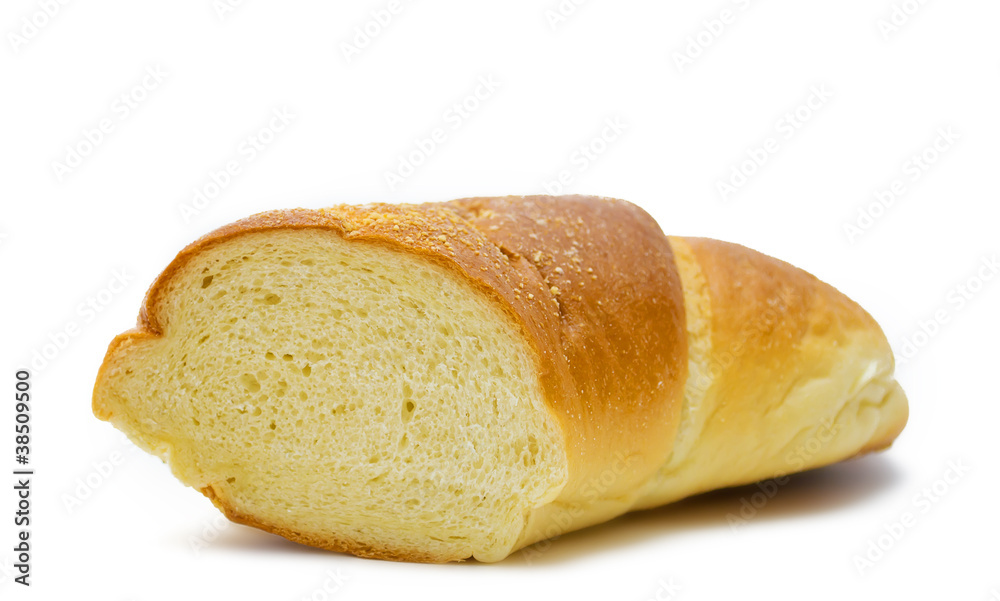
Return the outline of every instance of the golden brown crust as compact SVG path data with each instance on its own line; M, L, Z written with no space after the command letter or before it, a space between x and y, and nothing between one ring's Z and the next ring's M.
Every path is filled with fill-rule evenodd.
M567 428L567 448L572 476L560 501L580 503L578 489L624 458L627 468L615 470L615 481L602 488L602 497L613 498L627 494L659 467L669 452L681 407L681 391L686 373L686 338L683 326L683 297L670 246L654 219L633 204L605 198L536 196L464 199L448 203L504 252L520 272L536 272L547 288L546 298L557 305L559 320L550 326L559 337L548 351L563 358L558 368L567 372L572 385L549 399Z
M904 427L907 415L905 396L893 378L893 352L876 322L864 309L831 286L803 270L740 245L703 238L671 238L678 254L692 257L684 285L701 282L706 327L701 334L709 339L707 356L692 356L703 363L692 378L702 420L687 425L695 430L686 437L694 442L685 456L675 457L649 486L638 507L650 507L723 486L735 486L826 465L888 446Z
M866 310L833 287L811 274L788 263L736 244L705 238L684 238L696 255L709 283L713 304L728 310L713 312L713 344L716 349L732 349L746 339L746 324L760 323L763 315L772 310L778 317L767 328L767 335L757 337L751 353L743 353L738 370L743 374L790 372L789 357L801 357L806 361L819 361L809 353L822 354L822 348L817 349L817 340L824 346L854 348L856 353L866 352L881 363L880 373L890 377L894 368L892 351L879 325ZM907 412L893 414L893 420L852 456L858 456L887 448L903 429L907 419ZM810 467L819 467L843 459L831 457ZM751 392L745 392L746 398L755 398ZM859 339L863 339L864 347L859 349Z
M375 546L348 539L313 535L266 523L253 516L239 512L235 507L219 494L217 490L210 486L199 490L205 496L232 522L262 530L282 537L294 542L334 552L346 553L365 558L404 562L435 563L446 563L452 561L461 561L466 558L459 558L430 553L415 552L411 550L385 546Z
M515 547L614 517L634 507L641 492L670 458L679 424L689 356L683 291L671 244L648 214L625 201L581 196L551 197L468 198L442 204L341 206L318 210L300 209L262 213L218 229L184 248L151 286L143 302L137 327L112 340L95 386L94 413L103 420L113 418L97 392L115 356L128 351L129 346L169 331L161 306L173 278L193 256L218 243L250 232L310 228L325 230L352 241L382 245L426 258L454 271L489 298L519 325L534 354L546 402L564 437L570 478L555 501L525 516L525 529ZM728 393L723 389L712 436L719 440L753 436L753 414L768 411L766 379L782 377L788 359L801 352L804 338L848 345L847 334L871 335L874 347L885 341L876 323L862 309L816 278L783 262L737 246L706 239L684 238L704 272L712 307L722 307L712 318L712 347L725 350L740 344L753 346L721 382L738 382ZM201 491L233 521L266 530L305 544L366 557L406 561L443 562L461 558L293 531L238 512L219 490L209 485ZM776 308L781 316L764 334L749 342L742 329ZM888 446L906 419L884 427L860 452ZM716 486L728 485L722 475Z
M848 331L857 330L880 331L878 324L865 310L832 287L811 274L788 263L737 244L706 238L683 238L697 257L709 285L713 305L727 308L722 318L715 318L713 332L719 346L728 346L743 337L746 324L760 321L763 314L769 311L779 311L781 319L776 320L769 336L759 338L764 346L755 348L754 356L766 363L778 362L808 334L825 334L833 325Z
M95 386L94 413L104 420L112 417L96 392L113 355L136 339L162 335L166 328L160 306L174 275L197 253L235 236L268 230L312 228L328 230L354 241L380 244L422 256L453 269L493 300L521 326L535 353L545 399L563 431L569 464L569 479L557 503L571 504L584 514L602 499L581 494L586 485L615 466L615 480L601 491L603 497L621 496L651 475L667 456L677 420L686 365L682 294L668 242L650 216L623 200L571 196L474 199L419 205L385 205L340 206L318 210L299 209L258 214L213 231L182 250L147 291L136 329L113 340ZM453 557L418 557L393 549L374 549L354 542L322 540L257 522L252 516L239 516L215 491L208 495L230 517L308 544L382 558L445 562Z

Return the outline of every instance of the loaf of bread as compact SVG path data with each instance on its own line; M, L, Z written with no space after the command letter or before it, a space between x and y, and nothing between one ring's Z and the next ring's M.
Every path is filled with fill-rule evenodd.
M583 196L472 198L419 205L366 205L258 214L209 234L182 250L152 285L143 303L137 327L113 339L94 386L93 411L168 463L178 479L207 495L228 518L313 546L375 558L429 562L463 560L497 561L536 541L715 488L735 486L821 466L889 446L907 421L907 399L894 379L891 349L877 323L853 301L804 271L740 246L708 239L666 237L648 213L625 201Z

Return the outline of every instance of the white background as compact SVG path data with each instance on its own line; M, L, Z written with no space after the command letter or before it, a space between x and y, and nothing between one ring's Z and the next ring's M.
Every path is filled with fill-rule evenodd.
M585 2L553 26L557 2L409 1L349 62L343 49L387 2L246 2L221 15L212 0L161 2L70 1L47 19L39 1L6 0L0 13L0 240L3 404L0 413L0 599L180 599L520 599L947 598L1000 599L1000 461L998 367L1000 278L978 280L977 269L1000 252L997 181L1000 92L1000 5L994 2L841 1ZM897 370L911 401L910 424L889 452L794 478L736 531L728 520L757 489L724 491L565 536L537 554L518 554L500 564L411 565L360 559L311 549L241 526L226 526L207 499L177 483L162 463L137 451L89 411L93 379L112 335L132 326L145 288L184 244L218 226L259 210L349 202L445 200L462 196L542 193L564 168L571 171L566 191L620 197L642 205L671 234L702 235L740 242L804 267L859 301L881 322L898 355L913 355ZM13 372L68 329L75 332L34 377L32 588L13 583ZM411 175L392 187L385 176L439 126L446 136ZM917 519L864 571L855 563L904 511ZM268 124L273 110L287 110L290 123L252 158L239 147ZM718 189L756 148L776 148L735 193ZM186 220L182 211L230 160L240 171ZM481 77L498 82L466 119L446 111L475 92ZM933 490L951 460L971 467L955 483ZM926 171L912 161L949 128L957 139L927 153ZM904 190L887 209L869 208L897 180ZM787 115L809 99L813 89L830 97L801 110L791 131ZM625 131L609 143L599 139L607 119L621 121ZM86 155L68 175L53 163L66 163L69 145ZM110 130L90 149L85 134L106 120ZM579 146L604 150L581 171ZM108 284L123 269L126 286ZM144 75L159 67L162 82ZM849 236L844 224L865 225Z

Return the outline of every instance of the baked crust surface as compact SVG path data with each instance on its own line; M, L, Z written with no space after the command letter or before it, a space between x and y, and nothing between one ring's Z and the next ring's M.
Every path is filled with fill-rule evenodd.
M835 290L790 265L737 246L704 239L674 239L699 265L705 290L685 295L683 266L680 270L669 240L647 213L625 201L585 196L514 196L411 205L345 205L317 210L300 209L262 213L218 229L184 248L147 291L136 328L114 338L94 386L94 415L107 421L113 417L102 389L109 369L134 344L163 334L160 309L171 280L191 258L217 244L248 233L307 228L323 230L353 242L379 245L448 267L516 321L533 352L548 410L561 428L569 475L557 499L526 514L522 535L513 548L493 550L486 560L497 560L532 542L609 519L637 507L651 506L711 488L744 483L728 473L676 480L674 491L665 469L676 457L675 443L685 410L692 339L689 314L697 303L710 314L711 350L731 348L739 327L782 300L781 324L758 336L739 358L739 366L708 385L718 402L703 431L714 441L760 436L741 429L737 417L755 412L771 390L760 384L800 360L803 340L845 342L840 330L864 333L857 340L880 353L880 375L891 379L892 357L879 327L862 309ZM367 557L405 561L438 562L463 559L446 554L417 553L369 541L317 536L265 523L253 515L243 515L212 486L201 490L232 521L264 529L304 544ZM902 405L859 446L824 459L834 461L889 445L905 424L905 398L899 390ZM755 480L783 470L766 464L742 470ZM815 399L819 407L838 400ZM699 453L697 437L689 452Z

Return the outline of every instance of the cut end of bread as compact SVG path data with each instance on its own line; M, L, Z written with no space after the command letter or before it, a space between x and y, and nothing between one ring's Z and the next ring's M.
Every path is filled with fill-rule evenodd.
M424 256L372 242L352 241L331 229L303 228L240 233L180 255L150 291L144 311L147 327L121 335L112 343L95 387L94 410L145 449L162 457L181 481L207 494L229 517L312 545L374 557L419 561L500 560L513 549L530 512L556 498L568 476L561 429L545 404L534 352L513 316L449 267Z
M267 212L219 229L183 250L147 293L137 329L118 336L110 346L94 390L94 413L167 462L180 480L208 496L229 518L306 544L368 557L427 562L463 560L499 561L518 548L642 508L653 507L712 489L743 484L826 465L890 445L907 421L907 399L893 376L893 354L877 322L849 298L800 269L741 246L703 238L666 238L649 215L623 201L580 196L472 198L419 205L365 205Z

